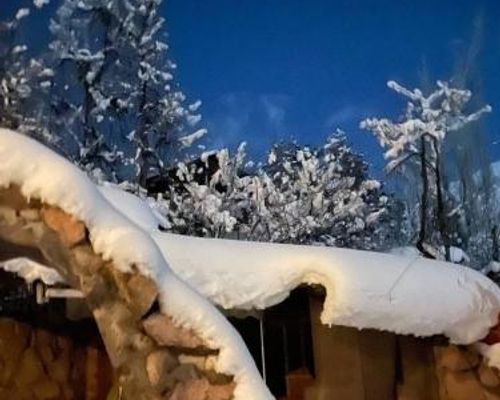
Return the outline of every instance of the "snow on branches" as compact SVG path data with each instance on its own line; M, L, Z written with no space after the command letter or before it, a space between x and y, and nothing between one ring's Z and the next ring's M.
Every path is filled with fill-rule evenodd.
M50 88L50 76L53 71L44 65L44 60L30 57L28 45L22 41L20 33L30 14L30 8L20 8L11 20L0 22L0 125L18 130L35 138L48 145L54 145L57 141L57 136L47 129L47 104L48 106L47 95Z
M393 198L382 193L380 182L367 177L367 167L361 157L348 146L344 136L337 135L329 138L326 144L319 148L300 147L294 144L280 144L275 146L269 154L267 163L256 169L250 167L245 162L244 145L240 147L232 158L226 150L204 154L199 161L189 164L179 164L169 192L159 200L174 232L201 236L228 237L250 240L306 244L317 244L370 249L384 248L392 238L400 210Z
M433 257L432 252L428 252L429 245L439 247L444 246L446 260L451 261L451 248L453 244L458 215L454 210L451 196L447 195L444 181L446 177L442 146L448 134L461 129L480 118L484 114L491 111L491 107L487 105L474 112L468 112L467 107L472 95L469 90L451 87L445 82L438 81L435 89L427 96L419 89L410 90L393 81L388 81L387 86L408 100L405 112L399 123L386 118L368 118L361 122L360 127L372 131L385 151L388 172L401 169L412 162L420 168L418 185L421 189L421 198L419 206L420 217L417 247L421 252L429 257Z
M479 119L483 114L491 111L491 107L487 105L472 113L466 113L465 109L471 97L471 91L450 87L447 82L437 81L437 88L426 97L419 88L410 90L394 81L389 81L386 86L408 99L405 115L401 122L394 122L386 118L368 118L361 122L361 128L372 131L382 147L386 148L385 157L388 161L387 170L392 171L414 155L418 154L419 140L423 137L442 143L449 132L456 131L468 124Z
M179 152L189 147L206 134L206 130L195 128L202 117L197 113L201 104L200 100L188 105L185 96L176 86L173 80L176 66L167 56L168 46L162 39L165 20L159 14L159 9L163 0L134 0L126 3L127 15L123 17L126 42L123 47L128 47L129 60L137 71L137 77L132 76L129 102L137 117L135 128L127 137L136 150L133 162L136 166L136 179L142 187L146 186L147 179L164 171L166 164L170 164Z
M127 180L138 186L145 186L149 177L160 173L184 155L192 144L204 136L207 131L196 126L202 118L198 112L201 102L189 104L174 79L175 65L167 55L168 46L163 40L165 36L164 20L160 15L161 0L63 0L58 5L56 13L49 26L50 34L48 47L27 57L28 44L13 42L7 50L2 47L6 40L0 41L0 71L1 75L0 96L2 103L0 115L2 125L17 129L50 145L92 175L113 181ZM0 23L0 36L14 36L18 26L33 17L33 12L47 4L48 0L33 0L34 7L18 9L11 21Z

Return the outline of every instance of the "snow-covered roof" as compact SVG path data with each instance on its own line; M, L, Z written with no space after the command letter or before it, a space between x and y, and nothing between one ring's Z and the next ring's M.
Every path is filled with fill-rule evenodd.
M208 343L221 350L218 363L218 371L236 375L236 399L263 399L272 397L264 385L241 339L224 318L212 305L181 281L178 276L215 304L227 309L262 309L281 302L296 287L302 284L318 284L325 287L326 293L322 321L326 324L336 324L360 328L371 328L421 336L444 334L457 343L469 343L481 340L496 322L500 304L500 289L491 281L476 271L457 265L423 259L417 255L401 256L334 248L270 244L185 237L161 232L159 228L164 222L148 203L113 186L97 188L85 175L68 162L34 141L9 131L0 130L0 185L18 184L25 196L38 198L48 204L56 205L83 221L89 229L93 249L107 259L112 259L116 267L128 271L133 263L145 274L155 279L161 289L163 310L181 324L191 328Z
M336 324L359 328L370 328L420 336L444 334L454 343L471 343L482 339L496 323L500 305L500 290L495 283L476 271L459 265L425 259L416 254L395 255L335 248L274 244L188 237L161 232L157 226L164 224L146 202L117 188L108 187L103 192L110 202L150 234L175 272L212 302L226 309L264 309L285 299L293 289L302 284L319 284L326 288L326 297L321 321L327 325Z
M211 347L220 349L216 365L217 371L235 376L236 387L233 398L240 400L273 398L264 384L242 339L221 313L208 301L181 280L173 273L158 247L146 232L113 207L84 173L79 170L69 162L33 140L9 130L0 129L0 187L6 187L13 184L18 185L24 196L28 198L36 198L47 204L57 206L85 223L94 251L102 256L105 260L112 260L115 267L123 271L130 271L133 264L141 273L154 279L158 283L162 311L169 315L180 325L191 329Z

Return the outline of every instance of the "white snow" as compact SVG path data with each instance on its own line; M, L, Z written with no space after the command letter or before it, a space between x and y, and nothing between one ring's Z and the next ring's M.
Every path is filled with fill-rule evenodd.
M30 284L37 280L41 280L48 285L53 285L57 283L64 283L64 280L55 269L43 265L27 258L14 258L0 263L0 269L13 273L22 278L29 284Z
M499 273L500 271L500 263L496 261L491 261L489 265L490 270L495 273Z
M449 250L450 250L450 257L452 262L457 263L468 262L471 260L470 259L466 253L461 248L453 246L451 246ZM444 253L445 253L445 249L443 248L440 250Z
M221 313L211 304L179 279L170 269L162 254L146 232L112 207L86 175L69 162L33 140L6 129L0 129L0 186L18 185L26 198L37 198L47 204L55 205L84 222L89 230L90 237L94 250L107 260L113 260L115 267L127 272L132 264L138 267L140 272L155 279L161 290L160 300L162 311L169 315L179 324L192 329L211 346L220 350L216 366L218 371L235 376L236 386L234 395L235 400L262 399L273 399L272 395L264 384L242 339Z
M210 344L221 349L217 367L219 371L235 375L237 383L235 395L236 400L273 398L262 381L240 337L217 310L180 280L169 267L214 303L226 309L262 309L281 302L296 287L303 283L323 285L327 292L321 319L324 324L336 324L360 328L371 328L419 336L445 334L454 343L472 343L482 339L496 322L500 304L500 290L492 281L473 270L457 265L427 260L417 256L399 256L335 248L283 245L185 237L161 232L158 227L162 222L145 201L111 187L97 189L85 175L68 162L32 140L7 130L0 130L0 185L18 184L26 197L36 197L49 204L57 205L86 223L94 250L123 270L128 270L131 264L137 265L142 273L153 277L161 288L161 308L182 325L193 329Z
M425 259L409 249L399 249L400 256L336 248L273 244L187 237L160 232L157 228L159 222L146 203L130 194L120 194L130 198L126 201L113 201L120 196L109 196L108 200L136 223L151 234L174 271L211 301L225 309L263 309L283 301L293 289L302 284L318 284L324 286L327 294L321 319L325 325L342 325L360 328L370 328L420 336L444 334L454 343L473 343L485 337L491 327L495 325L500 307L500 289L490 280L474 270L459 265Z
M402 247L399 247L393 248L388 251L388 253L396 256L413 257L420 257L422 256L420 252L416 247L412 246L406 246Z
M192 133L188 135L181 137L178 139L182 146L185 147L189 147L196 141L202 138L207 133L207 129L201 128L203 129L199 129Z
M500 343L495 343L497 344L490 345L483 343L477 343L475 346L479 353L488 360L488 366L493 367L500 369Z
M404 247L399 247L390 249L387 253L399 256L408 256L412 257L419 256L424 257L417 248L412 246L406 246ZM470 260L469 256L461 248L453 246L450 246L450 261L454 263L468 263ZM427 246L427 251L433 255L436 259L441 260L445 260L445 249L443 245L438 249Z
M324 324L344 325L359 328L370 328L420 336L444 334L454 343L471 343L484 338L491 326L495 325L500 307L500 291L496 285L478 272L458 265L426 260L420 257L399 257L378 253L332 248L285 245L191 238L153 231L153 237L160 247L172 268L201 293L225 309L262 309L278 303L288 296L290 291L301 284L319 284L325 287L327 294L321 319Z
M16 20L20 20L28 16L29 16L30 12L29 8L20 8L16 13L16 17L15 15Z
M16 45L12 50L12 54L18 54L27 51L27 46L25 45Z
M34 6L40 9L41 8L45 5L48 5L50 2L50 0L33 0L33 4L36 5Z
M145 201L123 190L117 185L108 183L104 183L97 188L106 199L129 219L147 232L162 227L168 226L168 222L155 209L150 207Z

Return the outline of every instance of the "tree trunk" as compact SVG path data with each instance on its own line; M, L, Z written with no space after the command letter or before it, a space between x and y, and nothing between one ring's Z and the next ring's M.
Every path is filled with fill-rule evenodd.
M420 172L422 183L421 201L420 212L420 226L418 240L416 246L419 251L427 258L435 258L426 250L424 245L427 238L427 218L428 196L429 184L428 179L426 161L427 163L426 147L425 138L421 136L421 150L420 154L421 174Z
M433 142L434 150L436 153L435 176L436 185L437 201L437 208L436 213L437 223L443 243L445 251L445 261L451 261L450 246L448 233L447 229L447 225L446 208L444 202L443 190L442 183L441 152L438 141L434 137Z
M498 230L497 225L494 225L491 232L492 238L492 247L493 245L492 253L492 257L493 261L500 261L500 254L499 243Z

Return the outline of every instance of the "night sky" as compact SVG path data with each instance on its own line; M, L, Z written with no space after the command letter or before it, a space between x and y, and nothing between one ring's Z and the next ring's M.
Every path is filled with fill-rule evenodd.
M204 124L209 128L209 143L211 147L234 146L241 141L247 141L250 153L258 157L276 140L293 138L304 144L318 144L338 127L346 131L355 148L365 154L378 171L382 167L381 152L372 135L357 128L361 119L368 116L382 116L397 117L403 109L404 101L386 87L386 80L393 79L412 87L420 85L419 75L424 62L432 79L449 79L458 60L464 58L474 35L474 22L482 15L483 27L480 53L472 65L482 91L480 98L493 106L493 113L485 117L491 159L500 159L500 2L493 0L447 0L435 1L395 0L391 1L377 0L168 0L163 8L169 34L170 54L178 65L177 78L189 99L203 101ZM59 1L53 0L50 5L32 15L27 35L38 38L47 37L48 17L54 10ZM25 0L4 0L0 12L0 19L12 14L13 10L30 2Z
M404 107L404 101L386 87L386 80L393 79L412 87L420 84L420 75L424 62L432 79L450 79L458 59L464 58L475 32L474 21L483 16L483 30L480 53L473 66L483 88L482 99L492 105L494 112L485 118L491 158L500 159L500 144L495 144L495 137L500 137L500 1L435 1L289 0L285 1L271 0L169 0L166 9L172 54L179 65L178 77L189 96L202 98L205 121L215 145L226 145L246 140L251 151L261 153L275 140L292 137L303 143L312 144L320 142L338 127L346 131L355 147L369 157L378 170L382 164L380 148L370 134L358 128L359 121L366 116L398 116Z

